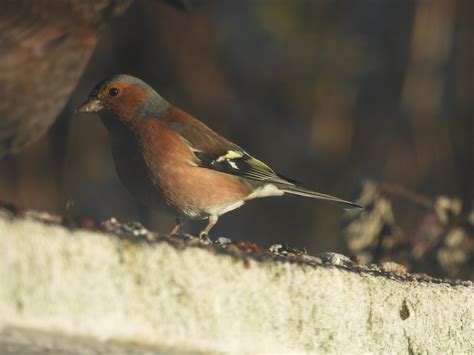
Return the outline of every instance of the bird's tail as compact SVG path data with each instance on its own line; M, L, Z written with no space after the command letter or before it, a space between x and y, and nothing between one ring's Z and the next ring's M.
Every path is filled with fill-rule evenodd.
M340 199L336 197L325 194L320 193L303 188L298 186L292 185L284 185L277 187L282 191L286 193L323 200L342 208L346 210L355 209L363 209L363 207L351 202Z

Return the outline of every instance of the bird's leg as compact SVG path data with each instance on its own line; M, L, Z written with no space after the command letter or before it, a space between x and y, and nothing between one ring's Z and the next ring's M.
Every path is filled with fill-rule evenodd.
M208 240L208 236L209 232L217 222L219 218L220 217L216 214L214 214L209 216L209 221L207 225L199 234L200 238L207 238Z
M176 217L176 224L175 226L170 233L170 236L174 236L173 237L177 236L179 232L183 226L183 222L181 218L180 217Z

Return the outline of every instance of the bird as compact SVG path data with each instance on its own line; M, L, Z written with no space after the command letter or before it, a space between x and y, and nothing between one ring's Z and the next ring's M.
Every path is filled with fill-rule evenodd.
M326 201L347 209L363 209L359 205L339 198L307 189L295 180L286 177L277 173L265 163L251 155L239 146L218 134L201 121L168 102L149 85L140 79L126 74L117 74L95 85L87 100L75 111L85 113L97 113L107 129L115 167L119 178L132 195L140 202L150 206L162 196L166 202L176 213L176 224L169 234L176 237L183 226L184 219L208 219L207 226L200 232L201 237L207 235L217 222L220 216L242 206L247 201L258 198L288 194L302 196Z

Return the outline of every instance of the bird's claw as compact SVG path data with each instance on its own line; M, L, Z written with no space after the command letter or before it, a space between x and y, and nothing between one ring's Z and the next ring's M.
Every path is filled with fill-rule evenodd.
M213 241L210 238L208 233L204 231L201 231L199 234L199 238L203 241L207 243L211 243Z

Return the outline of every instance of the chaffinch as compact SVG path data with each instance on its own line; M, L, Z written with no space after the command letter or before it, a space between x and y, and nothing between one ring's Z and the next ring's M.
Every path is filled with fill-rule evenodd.
M256 198L289 194L298 195L328 201L348 209L361 207L351 202L306 189L293 180L278 174L267 165L249 154L239 146L222 137L199 120L167 102L151 87L140 79L131 76L120 74L99 83L91 93L87 101L78 108L78 112L98 112L109 134L115 166L120 179L129 190L140 202L150 205L162 194L166 201L177 213L177 223L170 235L176 235L182 227L182 217L197 219L208 219L208 224L201 233L207 234L216 223L221 215L242 206L246 201Z

